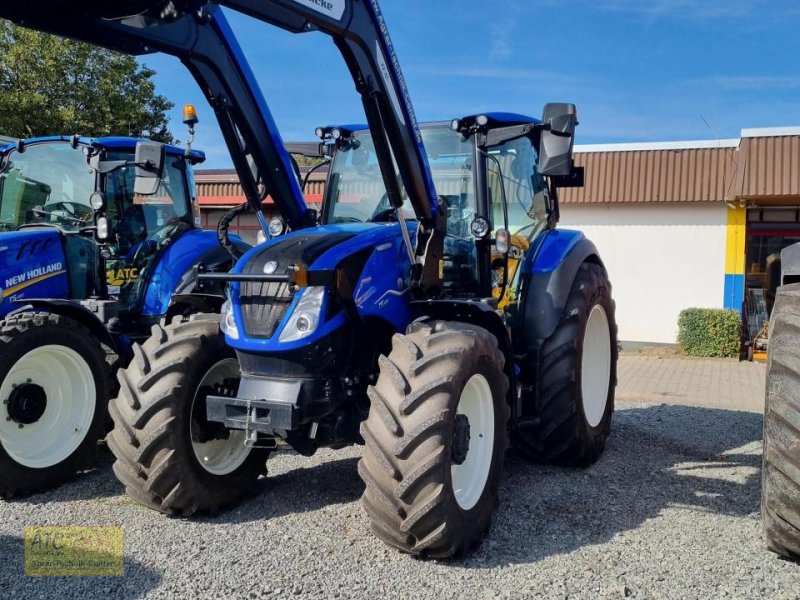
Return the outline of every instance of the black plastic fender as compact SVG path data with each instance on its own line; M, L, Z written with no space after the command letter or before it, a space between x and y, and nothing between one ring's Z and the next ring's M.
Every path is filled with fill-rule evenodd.
M106 328L101 318L95 313L75 300L55 299L25 299L25 304L10 312L6 317L25 312L39 311L56 314L69 318L84 326L104 345L119 355L120 350L116 339Z
M517 349L535 355L539 350L543 342L554 332L563 312L572 284L581 265L585 262L591 262L599 265L605 269L595 245L583 236L571 247L552 270L540 271L530 270L522 275L520 295L520 314L514 320L515 324L512 328L512 333L517 343Z
M226 299L224 295L209 293L189 293L187 294L176 294L171 297L171 304L165 317L167 325L171 322L172 318L178 315L193 313L210 313L219 314Z

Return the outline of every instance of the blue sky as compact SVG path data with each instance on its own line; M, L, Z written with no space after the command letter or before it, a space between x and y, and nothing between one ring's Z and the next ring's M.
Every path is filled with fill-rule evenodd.
M545 101L569 101L578 104L580 120L577 143L736 138L742 128L800 125L800 3L793 0L385 0L381 1L419 120L447 119L488 110L512 111L538 116ZM363 122L363 110L344 63L329 38L321 33L293 35L231 12L227 14L268 101L285 141L311 140L317 124ZM179 108L186 102L197 103L201 119L195 146L208 152L206 167L227 167L231 163L211 111L193 80L174 58L153 55L144 61L157 70L156 89L177 104L171 127L179 139L186 139Z

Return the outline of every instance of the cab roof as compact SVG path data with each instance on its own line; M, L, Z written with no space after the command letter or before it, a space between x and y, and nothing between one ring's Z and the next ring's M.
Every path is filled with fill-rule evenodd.
M81 145L90 146L99 146L106 149L117 150L129 150L134 151L137 141L147 141L149 140L117 136L108 136L95 138L79 137L77 142ZM55 142L71 142L73 136L39 136L41 137L26 138L22 140L26 145ZM194 164L198 164L204 162L206 158L205 153L201 151L193 149L189 154L189 160ZM168 155L177 156L184 156L185 149L172 145L166 144L166 151ZM0 154L4 154L16 148L18 142L16 142L0 145Z
M502 127L529 124L541 124L541 120L536 118L516 113L506 112L485 112L461 117L458 119L468 121L473 120L478 116L483 115L489 118L489 125L492 127ZM360 131L368 129L367 124L351 124L339 126L340 129L351 131ZM436 126L448 126L452 121L429 121L418 123L421 128Z

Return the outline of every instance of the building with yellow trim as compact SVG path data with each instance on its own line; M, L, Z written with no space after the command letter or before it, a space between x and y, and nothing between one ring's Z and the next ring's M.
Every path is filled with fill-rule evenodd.
M770 291L771 258L783 247L800 240L800 127L743 130L737 139L576 146L576 163L586 168L586 187L561 190L561 226L581 229L596 244L608 268L617 304L618 338L626 342L675 343L678 317L682 309L693 307L729 308L746 312L749 289ZM245 200L233 170L199 171L196 178L204 226L213 227L224 210ZM325 171L314 172L306 190L309 203L318 204L324 195ZM244 237L254 241L257 225L251 214L232 225ZM264 210L269 213L271 206L268 199Z
M566 190L562 197L562 226L580 228L595 242L609 269L615 297L621 341L675 343L679 311L692 307L725 308L742 311L745 324L754 299L764 297L768 313L780 266L773 261L783 247L800 241L800 127L743 130L737 139L577 146L576 162L586 167L586 187ZM763 291L755 295L748 290Z

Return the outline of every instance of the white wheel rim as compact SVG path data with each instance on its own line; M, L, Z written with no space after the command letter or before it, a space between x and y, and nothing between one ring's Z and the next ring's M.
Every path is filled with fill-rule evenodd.
M47 403L43 413L37 421L20 427L18 423L8 419L7 405L0 406L0 444L12 460L25 467L36 469L43 469L59 464L68 458L84 441L93 420L97 401L95 381L90 366L78 353L67 347L59 345L47 345L32 350L21 357L12 367L0 387L0 397L4 401L8 400L15 386L31 383L42 388L47 396Z
M611 361L611 340L608 319L604 309L601 305L595 305L590 314L584 335L583 352L581 366L581 393L585 418L591 427L596 427L601 423L606 411L610 379Z
M457 414L465 415L469 421L470 437L467 455L463 463L459 465L453 464L451 468L451 478L456 501L463 510L470 510L475 506L483 494L488 478L494 452L494 404L491 388L484 375L476 374L469 379L461 394L457 409Z
M228 475L240 467L246 460L250 454L252 448L245 445L246 437L245 432L240 430L230 430L228 439L214 440L202 443L194 441L194 436L192 436L192 446L196 457L200 465L211 474L218 476ZM237 361L233 359L227 359L217 363L208 371L198 387L198 390L230 378L238 379L240 374ZM190 418L190 435L194 428L194 420ZM199 398L195 396L192 407L192 417L194 412L195 403ZM200 401L206 401L203 397Z

